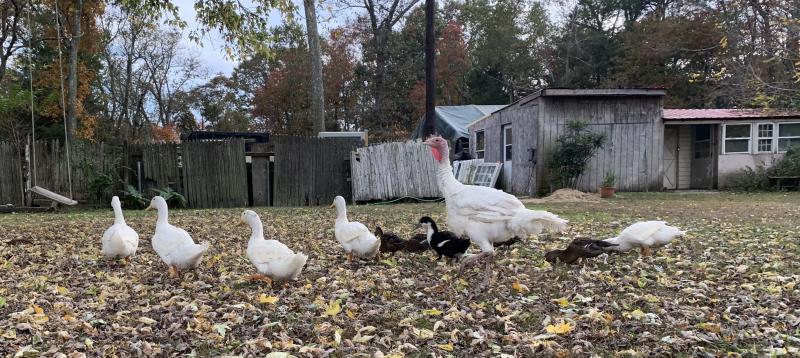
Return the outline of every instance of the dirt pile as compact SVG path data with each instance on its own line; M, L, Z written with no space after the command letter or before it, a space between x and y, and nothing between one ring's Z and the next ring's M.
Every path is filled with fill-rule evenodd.
M543 198L529 199L525 199L524 202L541 203L568 202L596 202L600 200L599 196L594 193L587 193L572 189L564 188L566 189L559 189L555 191L548 196Z

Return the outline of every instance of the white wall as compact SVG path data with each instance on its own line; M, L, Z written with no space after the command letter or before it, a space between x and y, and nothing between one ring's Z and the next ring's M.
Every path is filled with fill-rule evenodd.
M718 161L719 186L724 188L726 175L736 172L741 169L748 167L754 168L759 165L769 167L776 161L782 158L784 154L763 153L765 154L719 154Z

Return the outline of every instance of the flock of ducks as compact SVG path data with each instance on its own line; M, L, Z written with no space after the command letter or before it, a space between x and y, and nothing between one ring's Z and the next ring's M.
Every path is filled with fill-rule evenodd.
M441 231L434 220L426 216L419 219L419 226L425 228L426 232L405 240L377 226L373 234L364 224L348 220L345 199L338 195L331 205L337 212L334 229L335 237L351 262L354 258L379 259L381 251L393 254L398 251L421 252L432 248L441 260L442 255L453 261L461 261L458 276L462 274L466 266L485 259L485 277L482 287L490 283L495 247L512 244L524 238L547 231L558 232L565 230L568 222L547 211L529 210L514 196L493 188L463 184L455 179L448 157L449 149L447 141L440 137L432 137L422 143L430 147L437 166L436 176L439 189L445 199L448 231ZM569 264L613 252L625 252L639 248L643 257L686 233L661 221L642 221L627 227L616 237L604 240L577 237L564 250L553 250L545 254L545 260L553 264L561 262ZM299 276L308 258L304 253L296 253L277 240L268 240L264 237L263 226L258 215L250 210L245 210L240 218L251 227L252 233L247 245L247 256L258 272L251 278L268 282L293 280ZM153 249L169 268L171 276L178 276L182 270L196 267L209 247L207 242L197 244L185 230L169 224L167 203L161 196L155 196L146 210L156 209L158 213L156 228L152 240ZM115 214L115 223L103 234L102 251L107 258L123 258L127 261L137 252L139 235L125 223L119 199L114 197L111 204ZM463 258L473 242L480 249L480 253Z

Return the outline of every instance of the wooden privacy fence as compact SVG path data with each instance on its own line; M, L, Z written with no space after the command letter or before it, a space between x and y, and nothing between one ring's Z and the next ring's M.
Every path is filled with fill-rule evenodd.
M273 136L275 161L274 170L274 206L285 206L324 205L330 204L335 196L341 195L348 201L351 197L350 172L349 160L351 151L358 146L359 141L349 138L316 138L277 136Z
M197 208L228 207L236 207L247 206L248 200L247 174L245 156L245 144L243 139L230 139L223 141L190 141L181 143L184 191L187 199L192 207Z
M387 143L358 149L351 154L352 188L354 201L385 200L406 197L427 198L440 197L436 176L436 165L429 149L419 142L408 141L404 142Z
M19 152L15 145L9 142L0 142L0 205L10 204L21 205L24 201L24 180L21 166L17 164L22 162L22 157L24 157L24 148Z

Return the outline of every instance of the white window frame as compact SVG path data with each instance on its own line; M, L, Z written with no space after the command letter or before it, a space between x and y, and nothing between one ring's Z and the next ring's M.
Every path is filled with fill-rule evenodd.
M484 159L485 157L486 138L486 134L484 129L480 130L475 131L475 159ZM483 147L479 147L480 142L478 140L478 134L482 134L484 139L483 143Z
M722 140L723 154L748 154L752 153L753 137L753 123L725 123L723 126ZM749 137L739 137L727 138L727 126L743 126L746 125L750 126ZM743 152L729 152L727 149L727 140L744 140L748 140L748 150Z
M777 124L774 128L774 148L776 153L785 153L788 151L784 150L780 150L779 146L780 142L780 139L800 139L800 136L792 136L780 137L779 126L783 124L800 124L800 122L779 122L775 123Z
M753 123L753 127L751 128L752 134L754 138L753 145L753 152L758 154L771 153L775 153L777 141L776 140L777 130L777 126L775 122L756 122L758 123ZM759 125L772 125L772 135L769 137L762 137L760 134L760 130ZM759 145L759 141L763 139L770 139L770 150L766 151L760 150Z

